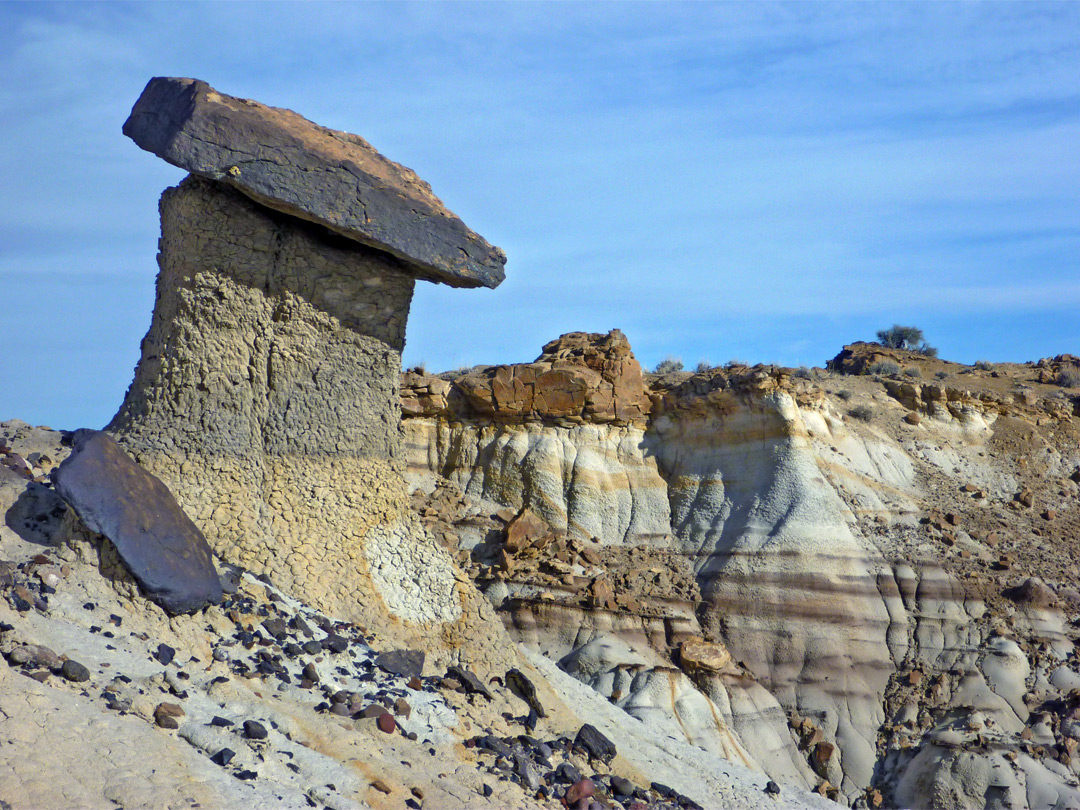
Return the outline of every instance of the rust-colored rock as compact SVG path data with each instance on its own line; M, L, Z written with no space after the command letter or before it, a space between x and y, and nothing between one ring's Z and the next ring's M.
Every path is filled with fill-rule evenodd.
M644 419L648 414L650 403L640 365L634 357L626 337L617 329L605 334L576 332L567 334L545 345L540 356L532 363L481 367L449 380L412 371L405 373L401 380L403 413L408 416L453 416L461 419L488 418L504 421L525 421L534 419L575 423L627 423Z
M732 658L726 647L720 643L712 642L698 638L683 641L680 646L679 662L683 669L690 671L722 672L731 667Z
M508 524L506 531L506 550L512 554L516 554L533 545L546 535L550 534L551 529L545 522L529 509L525 509Z

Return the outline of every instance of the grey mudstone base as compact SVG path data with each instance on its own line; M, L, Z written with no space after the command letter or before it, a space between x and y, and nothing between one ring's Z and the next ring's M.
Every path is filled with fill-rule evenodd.
M211 181L190 178L163 195L157 302L134 381L123 405L108 429L140 462L164 480L222 558L270 576L277 585L340 616L379 626L390 615L416 622L451 622L461 614L452 564L407 511L406 485L398 469L401 447L397 385L406 319L414 282L391 257L264 208L235 191Z

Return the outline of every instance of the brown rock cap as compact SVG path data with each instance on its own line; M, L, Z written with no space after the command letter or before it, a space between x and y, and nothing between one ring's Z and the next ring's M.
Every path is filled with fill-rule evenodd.
M394 255L416 276L458 287L495 287L504 279L505 254L465 226L413 171L384 157L359 136L322 127L292 111L218 93L205 82L193 79L157 77L149 81L122 129L138 146L189 172L231 185L261 204L293 216L322 225L346 237Z

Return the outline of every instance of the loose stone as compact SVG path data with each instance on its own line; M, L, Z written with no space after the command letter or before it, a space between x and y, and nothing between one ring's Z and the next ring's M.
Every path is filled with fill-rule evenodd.
M583 749L590 758L595 758L607 764L613 759L617 752L614 744L591 724L584 724L579 731L574 740L574 746Z
M61 674L66 680L74 682L84 682L89 680L90 676L89 670L83 665L73 660L69 659L63 663Z
M421 676L426 655L420 650L394 650L379 654L375 660L375 664L383 670L392 674L408 678Z
M267 739L268 733L265 727L257 721L252 720L244 721L244 736L249 739L256 740L263 740Z
M564 798L566 804L569 805L577 804L580 800L592 797L595 791L595 786L592 780L587 778L583 778L575 782L567 791Z
M235 755L234 751L228 748L223 748L210 757L211 761L220 766L226 766L231 762Z

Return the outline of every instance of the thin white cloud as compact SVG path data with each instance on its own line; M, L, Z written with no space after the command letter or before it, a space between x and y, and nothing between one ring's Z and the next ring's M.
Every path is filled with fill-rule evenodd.
M940 345L963 347L977 317L983 339L1032 354L1078 349L1080 325L1061 314L1077 305L1080 105L1080 5L1060 3L819 3L405 3L383 4L114 3L0 4L0 178L0 280L39 277L44 298L76 278L127 283L143 269L142 298L152 297L159 192L183 174L135 148L118 130L145 81L152 75L196 75L229 92L296 109L320 123L361 133L388 155L415 168L468 224L509 251L508 281L494 293L419 286L406 356L435 365L528 358L560 330L623 328L644 354L724 357L723 339L761 359L834 354L837 340L873 335L871 319L940 320ZM148 312L109 311L105 294L94 312L69 312L73 347L95 318L111 318L124 329L100 339L102 356L126 356L119 343L137 348ZM26 315L9 315L0 354L18 359L35 318L28 298ZM1056 328L1018 335L992 325L1042 312ZM114 407L120 391L97 392L99 412Z

